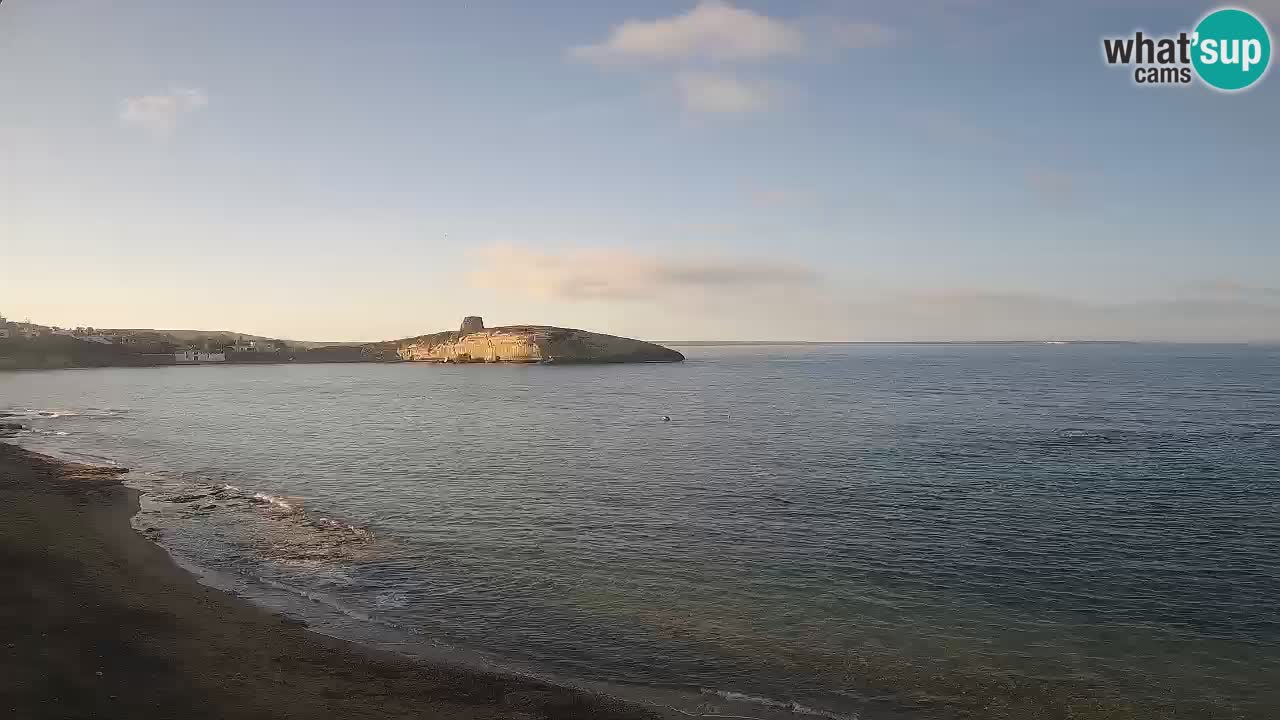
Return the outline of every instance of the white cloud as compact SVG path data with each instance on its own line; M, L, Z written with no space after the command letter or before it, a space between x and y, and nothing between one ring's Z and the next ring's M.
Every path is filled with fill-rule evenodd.
M542 250L509 244L494 244L477 251L477 264L468 278L473 286L506 292L515 292L542 299L599 300L663 299L674 292L756 293L770 289L795 289L815 286L818 281L816 274L809 269L776 262L765 262L734 258L671 258L645 254L622 248L581 247L564 250Z
M1086 301L1031 293L1005 293L993 291L937 290L902 293L848 303L845 336L866 339L939 340L1033 340L1072 339L1219 342L1250 341L1274 341L1280 338L1280 304L1231 300L1159 298L1135 302Z
M759 63L827 57L841 49L882 47L891 43L896 34L887 27L876 23L837 18L806 17L794 20L781 19L730 4L727 0L702 0L686 13L652 20L628 20L613 28L607 37L600 42L571 49L569 56L603 66L648 63L674 68L675 87L685 110L694 112L737 113L761 110L776 105L777 96L772 86L757 79L745 79L722 70L725 65L737 63Z
M581 59L602 63L634 61L686 61L691 60L748 61L803 54L807 40L802 32L788 23L747 9L738 8L720 0L704 0L688 12L674 17L647 21L630 19L614 29L606 40L601 43L574 48L571 55Z
M1220 342L1280 340L1280 289L1223 280L1182 289L1166 288L1144 299L1125 301L1102 297L1088 299L998 288L861 286L819 274L805 265L759 259L661 254L624 248L587 247L548 249L502 243L478 249L466 280L493 302L507 302L512 307L542 307L574 312L596 302L612 316L625 318L622 328L646 326L645 335L673 339L858 340L1043 340L1076 339Z
M774 98L774 93L768 84L758 80L744 80L729 74L699 71L687 71L676 76L676 85L683 107L690 112L715 113L739 113L761 110L770 106Z
M168 136L174 131L183 117L209 105L207 96L201 89L186 89L174 89L167 93L133 97L125 99L120 105L119 118L124 125L139 128L158 136Z
M1263 302L1280 302L1280 287L1272 287L1261 285L1253 285L1229 279L1220 279L1186 286L1181 289L1188 295L1188 299L1210 299L1234 301Z
M728 302L670 303L659 308L688 329L661 330L651 336L672 339L860 340L879 341L1123 340L1211 342L1280 341L1280 301L1267 302L1157 297L1140 301L1086 300L1028 292L952 289L882 290L839 288L830 283L809 293L785 292L766 298L739 295ZM664 308L680 307L679 316Z

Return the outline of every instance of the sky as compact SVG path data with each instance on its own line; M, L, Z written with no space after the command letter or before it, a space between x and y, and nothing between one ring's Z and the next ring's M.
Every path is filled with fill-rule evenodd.
M551 324L656 340L914 340L1121 339L1176 341L1280 341L1280 79L1274 70L1246 93L1223 94L1202 85L1143 87L1102 59L1101 38L1189 30L1214 6L1180 0L657 1L275 2L154 0L3 0L0 4L0 315L60 326L222 329L304 340L379 340L454 328L464 315L483 315L487 324ZM1280 0L1246 3L1280 35Z

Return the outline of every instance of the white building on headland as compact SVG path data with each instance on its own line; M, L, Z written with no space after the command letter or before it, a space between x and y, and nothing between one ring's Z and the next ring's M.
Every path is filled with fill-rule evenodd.
M240 340L230 348L235 352L277 352L281 349L278 343L266 340L254 340L246 341Z
M175 361L180 364L209 363L216 363L225 362L225 353L221 352L206 352L193 349L174 353Z

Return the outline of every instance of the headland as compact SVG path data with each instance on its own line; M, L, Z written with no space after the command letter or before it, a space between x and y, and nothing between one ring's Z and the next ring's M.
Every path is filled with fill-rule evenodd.
M410 338L396 343L396 355L407 361L458 363L485 362L562 363L681 362L685 357L677 351L656 344L633 339L575 329L546 326L512 326L485 328L482 317L470 316L464 319L458 331L438 333Z

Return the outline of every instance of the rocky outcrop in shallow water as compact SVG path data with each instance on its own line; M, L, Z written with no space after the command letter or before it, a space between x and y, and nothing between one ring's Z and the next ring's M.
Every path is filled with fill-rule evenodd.
M509 326L485 329L481 317L467 317L459 331L438 333L400 341L397 347L399 358L411 361L471 363L478 362L567 363L681 362L685 358L681 353L659 345L638 340L574 329L545 326Z

